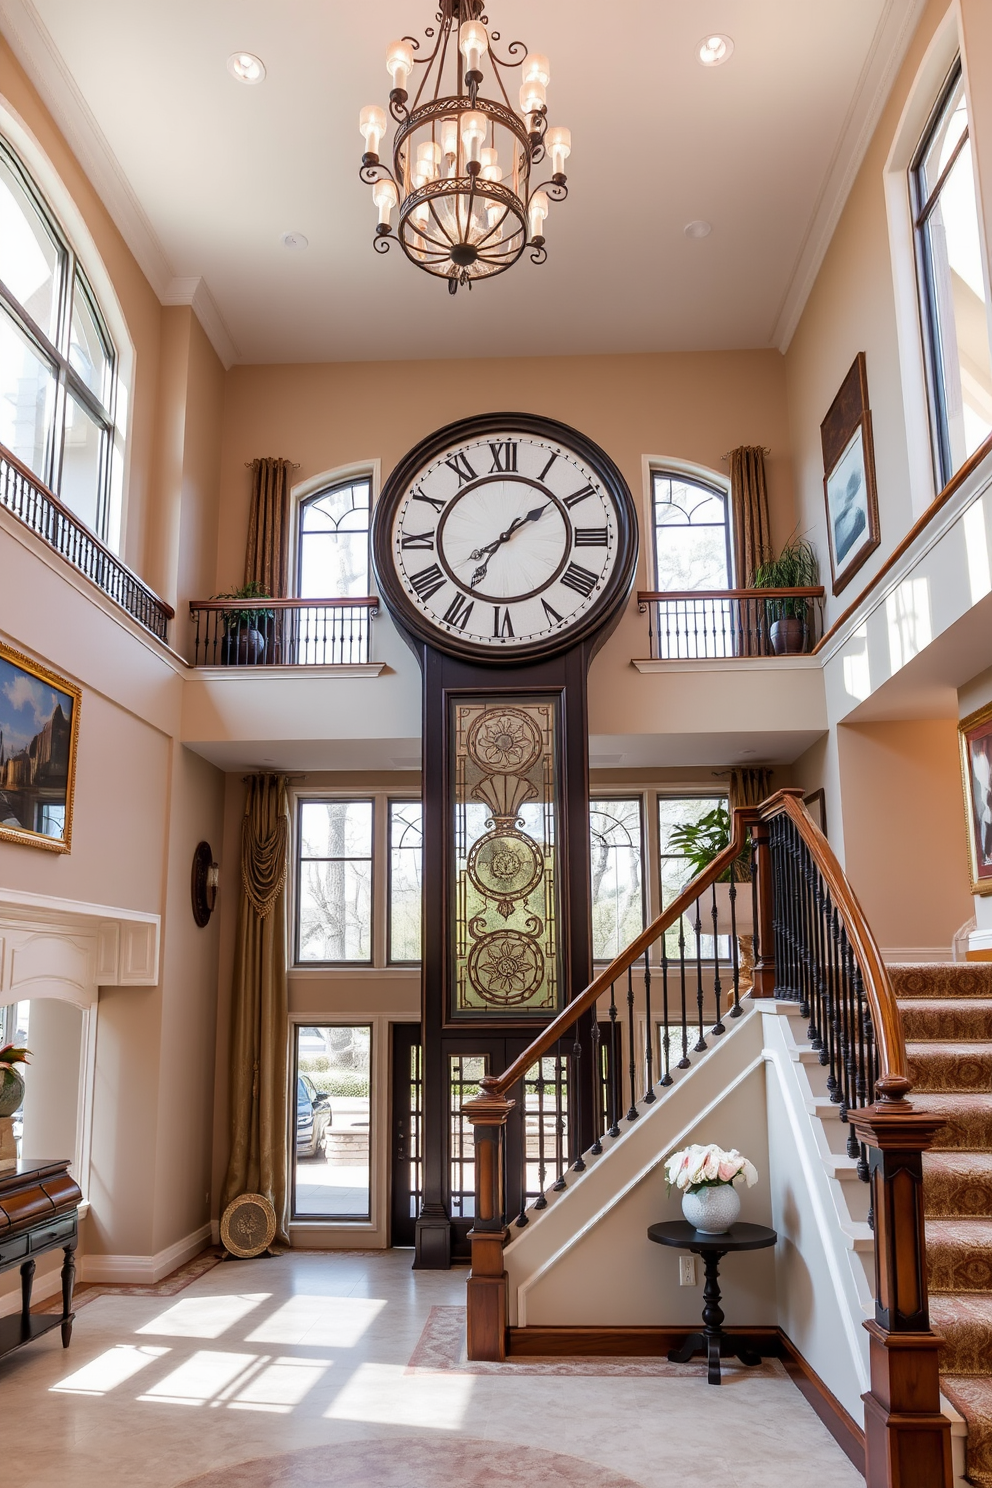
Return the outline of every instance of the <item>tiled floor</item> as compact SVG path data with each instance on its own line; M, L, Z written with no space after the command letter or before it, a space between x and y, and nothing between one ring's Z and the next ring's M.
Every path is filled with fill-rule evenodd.
M602 1488L820 1488L858 1488L863 1482L787 1377L772 1367L731 1371L718 1392L693 1373L670 1377L633 1373L576 1374L494 1371L409 1367L433 1309L463 1305L466 1272L412 1273L409 1253L296 1255L217 1266L174 1295L101 1294L79 1309L71 1350L62 1352L57 1331L0 1363L0 1400L5 1442L5 1475L20 1488L174 1488L202 1478L201 1488L474 1488L480 1484Z

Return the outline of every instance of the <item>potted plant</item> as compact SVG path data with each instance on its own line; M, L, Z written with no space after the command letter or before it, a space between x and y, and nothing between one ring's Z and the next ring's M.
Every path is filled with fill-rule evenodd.
M795 537L788 542L777 558L762 564L756 569L752 581L752 588L805 588L819 586L818 562L814 549L806 539ZM795 654L807 649L810 636L809 619L810 599L796 597L765 600L766 617L769 623L769 637L774 654Z
M735 1180L742 1177L750 1188L758 1181L758 1173L753 1164L735 1149L726 1151L713 1144L704 1145L694 1144L673 1154L665 1162L666 1187L669 1193L673 1185L682 1192L682 1208L685 1219L699 1232L705 1234L724 1234L736 1221L740 1212L740 1198L734 1187Z
M749 849L745 848L730 867L725 870L713 888L718 913L716 927L718 934L736 934L740 938L753 936L753 911ZM670 846L685 856L691 864L695 874L702 872L731 842L731 823L729 810L722 803L694 822L684 824L672 830L669 837ZM731 909L731 876L735 890Z
M244 605L243 601L267 599L271 597L266 589L256 581L250 581L236 590L211 596L216 600L241 601L239 607L220 610L220 621L224 628L224 636L221 649L221 658L224 665L253 665L263 661L266 649L268 624L275 616L271 608ZM266 631L261 628L264 623Z

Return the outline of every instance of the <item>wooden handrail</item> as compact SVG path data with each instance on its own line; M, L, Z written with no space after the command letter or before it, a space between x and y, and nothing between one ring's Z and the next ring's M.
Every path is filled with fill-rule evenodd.
M234 598L202 600L189 600L189 608L192 616L197 611L260 611L268 609L327 608L359 608L378 609L379 599L375 596L348 598L278 598L259 596L255 598Z
M5 446L0 443L0 458L11 466L54 506L59 513L75 526L83 529L87 539L115 565L125 572L148 596L170 620L175 618L175 609L163 600L116 554L91 531L34 473Z
M633 965L668 928L678 922L705 889L718 880L744 850L748 827L759 815L754 809L738 809L734 811L732 841L686 888L678 897L651 922L577 998L573 1000L510 1066L501 1076L482 1076L481 1084L488 1093L504 1096L535 1062L550 1050L562 1035Z
M880 1069L876 1090L886 1103L902 1101L910 1089L905 1041L898 1006L879 948L859 902L827 840L802 804L803 790L783 789L768 799L757 809L761 819L767 822L780 815L787 815L797 827L829 892L843 923L859 967L872 1018Z
M638 591L637 598L639 609L649 603L672 601L739 599L824 598L825 590L822 586L812 587L782 588L749 588L714 590L670 591Z
M480 1082L487 1094L504 1096L561 1037L672 926L676 924L708 887L715 883L743 851L751 825L785 814L793 821L804 840L837 908L860 968L874 1026L880 1073L876 1087L885 1102L901 1101L910 1088L904 1039L898 1009L879 948L859 903L827 841L802 804L802 791L784 788L757 808L735 808L731 842L553 1021L501 1075L483 1076ZM769 891L765 884L759 881L759 896Z

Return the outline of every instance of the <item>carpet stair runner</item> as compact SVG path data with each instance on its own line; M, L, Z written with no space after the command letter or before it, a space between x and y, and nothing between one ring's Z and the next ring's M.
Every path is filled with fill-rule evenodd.
M948 1123L923 1161L927 1260L932 1327L946 1340L940 1354L941 1389L968 1423L967 1470L969 1480L983 1488L992 1488L992 963L888 967L901 1012L913 1085L910 1098L916 1108L942 1116Z

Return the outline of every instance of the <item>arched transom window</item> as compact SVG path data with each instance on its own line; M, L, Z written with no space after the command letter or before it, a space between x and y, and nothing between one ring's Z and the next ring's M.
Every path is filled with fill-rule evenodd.
M721 590L731 587L731 544L727 494L717 487L673 472L659 470L653 473L653 525L656 584L658 590Z
M297 593L299 598L351 598L368 596L370 589L369 562L369 534L371 483L367 477L333 485L307 498L300 506Z
M4 140L0 139L0 442L60 498L75 515L101 538L107 537L115 427L116 354L100 310L73 249L24 166Z

